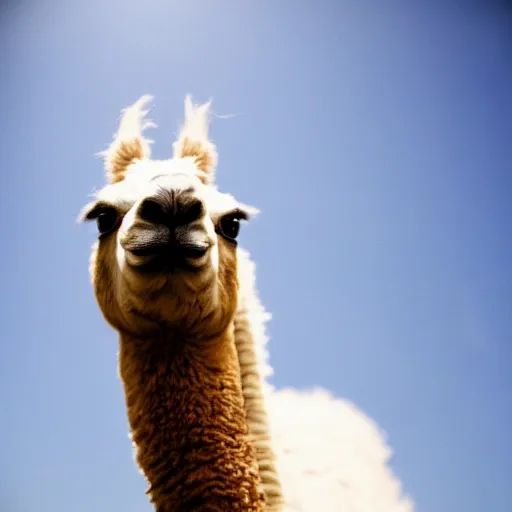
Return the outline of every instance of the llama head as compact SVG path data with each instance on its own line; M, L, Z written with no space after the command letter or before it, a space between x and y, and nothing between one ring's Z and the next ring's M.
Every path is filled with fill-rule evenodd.
M231 196L218 191L214 185L213 175L217 157L215 146L208 138L208 122L209 104L194 106L188 96L185 102L185 121L177 140L173 145L174 153L172 159L159 161L150 159L149 142L143 136L143 129L151 124L144 121L149 97L145 96L123 112L119 129L109 149L103 153L109 182L82 211L82 220L97 221L99 236L93 248L90 269L96 297L106 320L117 329L137 336L172 328L187 334L213 335L226 328L233 317L236 307L238 287L237 276L237 238L241 221L249 219L256 210L240 203Z

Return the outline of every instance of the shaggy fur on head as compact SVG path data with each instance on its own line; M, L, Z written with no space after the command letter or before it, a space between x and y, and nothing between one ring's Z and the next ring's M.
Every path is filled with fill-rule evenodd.
M89 220L98 219L98 226L112 226L101 233L92 253L91 274L96 297L105 318L120 334L119 370L124 386L128 417L138 463L150 485L148 492L158 512L226 511L261 512L265 509L264 495L246 421L240 371L234 336L234 321L238 300L237 244L222 233L223 220L235 214L247 219L251 210L209 185L217 155L207 133L208 106L195 107L187 99L185 121L171 161L149 160L149 142L142 137L144 110L149 97L144 97L124 112L115 140L104 155L109 183L84 210L83 217ZM155 253L147 251L169 234L186 240L186 246L201 250L168 271L146 269ZM143 204L163 198L155 215L161 215L166 203L173 220L169 225L142 215Z

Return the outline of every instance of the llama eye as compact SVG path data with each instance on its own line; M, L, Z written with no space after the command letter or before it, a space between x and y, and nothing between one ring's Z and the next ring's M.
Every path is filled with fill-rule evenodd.
M221 235L230 240L234 241L237 237L239 233L240 229L240 220L236 217L231 216L227 216L222 218L219 225L219 230Z
M118 220L118 215L117 211L112 208L107 208L100 212L97 217L97 224L99 233L102 235L106 234L110 232L116 227Z

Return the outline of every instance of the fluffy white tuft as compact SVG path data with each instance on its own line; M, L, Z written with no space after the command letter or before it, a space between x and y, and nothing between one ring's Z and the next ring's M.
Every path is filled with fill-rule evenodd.
M142 158L149 159L151 154L150 147L152 141L143 137L143 131L156 125L150 120L144 119L148 112L148 107L152 100L152 96L148 95L144 95L132 105L122 110L118 130L113 136L113 140L109 147L104 151L97 154L104 158L104 166L112 182L120 181L133 161Z
M375 423L350 402L334 398L325 390L302 391L283 389L271 393L266 400L271 434L286 505L285 510L296 512L363 512L410 512L414 510L413 501L403 496L400 481L396 478L388 465L392 453L382 433Z
M177 139L173 144L173 154L174 158L179 158L196 154L198 158L203 160L203 164L199 166L204 171L208 173L208 182L214 183L214 174L218 161L218 154L215 146L209 139L209 133L210 111L211 101L201 105L193 105L190 94L185 97L185 113L184 122L181 128ZM191 153L191 146L195 148Z
M153 99L152 95L143 95L132 105L122 110L122 113L118 130L114 137L115 139L128 140L141 137L144 130L156 127L154 122L145 118L149 111L149 107ZM152 141L146 140L146 143L151 143ZM149 158L149 154L145 155Z

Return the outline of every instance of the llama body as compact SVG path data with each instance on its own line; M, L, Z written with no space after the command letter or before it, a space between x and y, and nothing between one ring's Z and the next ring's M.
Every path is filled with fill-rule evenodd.
M217 191L214 185L214 170L217 159L216 149L208 137L208 105L194 107L188 98L185 103L185 123L174 146L174 158L164 161L150 160L149 143L143 136L145 107L150 97L144 97L124 112L116 138L104 155L109 183L84 210L83 218L98 221L100 237L92 252L91 271L95 293L105 319L118 331L120 340L119 368L125 391L127 411L138 463L149 483L149 495L158 512L188 511L305 512L413 512L412 502L402 496L400 485L386 465L391 454L376 426L348 402L335 399L324 391L306 392L274 389L267 380L272 373L267 354L265 324L269 317L256 296L254 266L248 253L236 248L237 222L249 218L256 211ZM164 267L159 256L161 248L166 256Z

